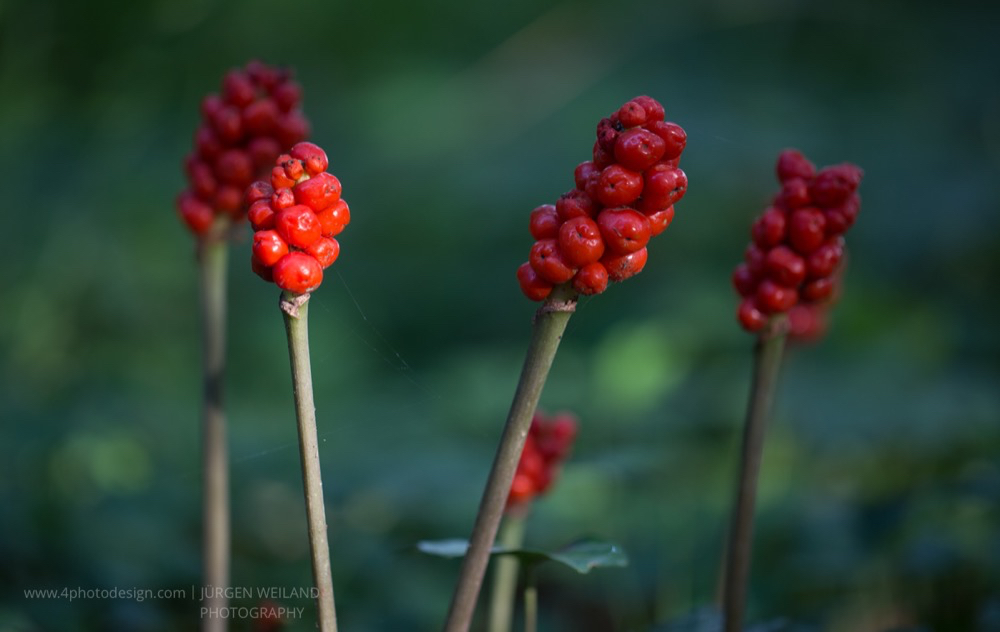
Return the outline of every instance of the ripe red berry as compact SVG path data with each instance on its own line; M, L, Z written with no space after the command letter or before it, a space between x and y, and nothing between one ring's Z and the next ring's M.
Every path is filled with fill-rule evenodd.
M662 158L666 150L666 144L662 138L650 131L640 128L634 128L619 135L614 147L614 155L619 164L630 170L640 172L651 166Z
M759 283L755 297L758 308L765 313L773 313L786 311L798 301L798 295L796 289L791 287L787 287L779 284L770 279L766 278Z
M829 276L835 271L843 256L844 250L843 242L842 238L836 238L826 242L810 254L806 260L808 277L815 279Z
M225 143L234 144L238 143L242 138L244 133L241 114L239 109L231 105L221 107L212 114L210 120L214 130L219 138Z
M273 188L267 181L255 181L246 190L244 197L244 204L248 207L260 200L269 200L274 192Z
M239 69L235 69L228 72L224 77L222 95L225 101L235 106L242 107L251 103L255 100L256 92L253 83L248 75Z
M651 228L649 220L643 215L633 209L627 208L606 209L598 215L597 222L603 239L608 250L615 254L627 254L645 248L651 237Z
M322 230L320 222L316 215L309 207L302 205L296 205L278 211L275 218L275 229L282 238L291 246L306 249L322 236Z
M592 154L592 161L597 168L602 170L608 166L614 163L613 146L611 150L606 149L600 145L600 139L594 143Z
M639 197L643 190L643 179L641 174L617 164L612 164L602 170L596 190L597 200L605 206L610 207L626 206L632 203Z
M270 99L262 99L251 104L245 107L242 112L242 121L244 129L249 133L259 136L267 136L273 133L276 128L280 113L278 106Z
M620 133L623 129L616 115L613 117L608 117L599 121L597 128L597 142L599 147L610 154L613 154L614 146Z
M599 262L594 262L584 266L578 270L573 279L573 286L574 290L583 295L592 295L599 294L605 291L609 281L609 277L607 269Z
M313 291L321 284L323 277L322 269L316 258L304 252L291 251L274 264L272 268L273 280L281 289L294 293L301 294Z
M817 302L829 298L833 293L835 286L835 281L833 277L824 277L816 279L810 281L804 285L801 291L801 296L803 300L811 302Z
M664 108L660 102L650 96L644 95L633 98L631 102L639 103L645 109L646 115L646 122L662 121L665 115Z
M600 173L601 169L596 166L592 161L586 161L579 164L574 171L574 176L575 188L585 191L587 183L592 176Z
M808 185L806 181L800 178L793 178L784 182L781 193L779 194L777 203L787 209L796 209L810 204L810 197Z
M766 252L760 248L755 244L751 243L746 247L744 255L744 260L752 273L759 278L765 274L765 266Z
M295 179L289 178L286 174L285 169L281 166L274 166L271 172L270 182L273 188L276 190L284 188L286 189L290 189L295 186L296 183Z
M315 258L322 268L326 268L336 261L340 252L340 247L339 242L335 239L327 237L321 237L305 250Z
M278 124L275 136L280 143L284 146L289 146L308 136L310 131L310 126L307 119L298 111L293 110L280 118Z
M275 230L262 230L254 233L253 238L252 253L256 260L265 266L272 266L289 252L289 246Z
M737 313L739 321L744 329L750 332L757 332L763 329L767 323L768 317L757 305L754 297L746 297L741 302Z
M274 87L271 95L274 100L283 111L287 112L297 105L301 100L302 89L298 83L293 81L286 81Z
M276 139L265 136L252 138L247 145L247 150L255 166L255 173L260 173L270 167L281 152L281 146Z
M238 215L242 208L243 190L240 188L230 184L222 184L216 191L212 199L212 204L215 209L233 216Z
M655 236L660 234L666 230L672 222L675 215L675 211L673 205L664 209L658 210L651 213L643 211L650 223L651 231L651 236Z
M189 191L186 191L177 198L177 208L183 220L195 235L202 235L207 233L213 224L214 218L214 212L212 207L202 201Z
M742 263L737 265L732 274L731 280L734 287L739 294L744 297L753 295L756 291L759 280L758 276L754 274L746 263Z
M683 170L660 163L650 168L644 175L645 183L643 190L643 200L650 205L659 208L665 208L674 204L681 199L686 192L688 180Z
M561 221L558 215L555 205L549 204L545 204L537 207L531 212L529 228L531 235L537 240L553 238L557 237Z
M595 206L594 201L583 191L578 189L574 189L563 194L557 201L555 206L560 221L565 221L577 217L592 217L595 213Z
M765 269L767 276L779 284L788 287L796 287L806 278L806 263L804 259L786 246L777 246L768 252L765 259Z
M687 135L683 128L675 123L670 122L666 122L662 120L646 123L645 128L658 136L664 141L665 145L664 153L661 160L671 160L679 158L686 146Z
M802 341L811 341L820 338L825 332L827 327L824 307L816 304L797 304L788 311L788 319L789 327L788 334L791 339Z
M275 190L271 197L271 205L274 210L278 211L295 205L295 197L293 191L289 188L280 188Z
M755 243L762 248L770 248L782 242L785 238L786 224L786 216L784 212L774 207L769 207L762 215L757 218L752 227L752 238Z
M582 267L588 264L599 260L604 253L605 247L598 224L592 219L588 217L579 217L568 220L560 227L558 237L559 248L568 264L574 267Z
M800 151L793 149L785 149L779 156L776 167L777 176L779 181L783 183L794 178L798 178L807 181L812 179L816 173L815 167Z
M532 268L546 281L554 285L560 284L570 280L576 272L575 268L568 265L561 253L556 239L543 239L535 243L530 250L529 262Z
M315 144L308 142L299 142L293 146L289 152L291 157L302 161L306 171L311 177L327 170L328 164L328 158L326 152Z
M340 233L350 222L350 212L349 207L342 197L339 201L332 206L318 213L316 217L320 220L322 235L326 237L333 237Z
M218 137L211 127L203 124L198 129L195 136L195 147L200 158L210 161L213 160L221 153L223 146Z
M813 207L805 207L794 211L789 218L788 233L788 240L796 251L804 255L808 255L820 246L826 239L825 231L826 219L822 211Z
M860 206L860 199L856 194L852 194L844 203L839 206L822 209L827 220L826 230L829 235L841 235L853 224L857 216Z
M638 274L644 267L647 261L648 253L646 248L627 254L621 255L616 255L609 252L604 255L600 261L608 271L609 279L612 281L619 282Z
M815 204L824 207L832 207L842 204L857 189L863 174L862 170L854 165L847 163L824 168L817 174L809 189L810 193Z
M240 187L245 187L251 182L254 176L254 165L248 153L239 149L229 149L218 155L214 167L214 171L217 177L224 182Z
M218 183L211 168L205 163L199 160L193 160L187 164L187 169L192 190L201 200L210 201L214 197L218 188Z
M641 102L634 99L622 105L618 112L618 118L622 126L627 129L645 124L647 120L647 113Z
M524 262L518 269L516 275L521 289L527 298L533 301L542 301L551 293L553 286L538 275L528 262Z
M341 198L342 186L339 180L334 176L326 172L321 172L305 180L299 182L293 187L293 191L296 203L306 205L316 213L334 205Z
M265 199L261 199L250 205L247 215L252 227L256 231L274 229L274 223L275 213L271 206L270 201Z
M274 281L273 276L272 268L263 264L252 255L251 256L251 267L252 271L265 281L269 283Z

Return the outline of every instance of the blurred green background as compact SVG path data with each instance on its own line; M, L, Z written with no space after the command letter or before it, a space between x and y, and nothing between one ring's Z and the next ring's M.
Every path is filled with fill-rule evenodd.
M150 2L0 2L0 161L5 229L0 262L0 630L196 630L198 602L191 600L27 599L25 588L190 588L199 575L199 347L193 245L172 208L204 93L218 90L223 72L252 58L293 65L305 90L304 108L354 211L341 257L314 298L310 326L339 619L344 630L434 630L442 623L459 565L412 552L418 539L467 536L519 370L535 306L520 295L513 274L529 250L528 212L572 187L572 168L589 156L596 122L635 94L654 95L690 136L683 163L691 188L640 276L580 305L558 356L541 407L576 412L582 421L577 447L557 486L532 512L527 543L552 548L585 534L616 540L631 554L632 566L579 576L554 568L541 575L541 624L545 630L650 630L712 602L748 381L752 340L736 326L729 274L747 242L749 224L776 188L772 164L781 148L796 146L821 165L849 160L865 168L862 213L849 238L850 264L828 336L818 344L789 350L765 456L749 615L754 622L784 618L819 630L1000 630L1000 388L997 276L1000 271L1000 7L975 4L707 0L699 3L541 1L281 4L261 1L158 0ZM288 363L276 291L250 273L246 238L231 253L229 404L234 525L234 585L308 587L310 578Z

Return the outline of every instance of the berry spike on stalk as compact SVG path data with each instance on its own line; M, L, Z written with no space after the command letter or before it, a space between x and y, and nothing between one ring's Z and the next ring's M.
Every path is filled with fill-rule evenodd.
M737 489L726 550L722 600L726 632L742 631L752 545L752 530L757 482L762 456L767 419L773 398L786 335L801 339L811 339L821 335L825 327L825 313L839 285L839 274L845 254L843 235L854 222L860 208L860 198L856 192L862 177L862 169L847 163L824 168L817 173L814 165L796 150L786 150L778 157L777 176L783 186L770 205L752 224L752 242L746 250L744 262L738 265L732 275L732 283L742 299L736 315L744 330L757 334L753 378L744 428Z
M446 632L464 632L470 625L492 547L537 403L562 335L579 296L604 293L608 283L621 281L639 273L647 262L647 242L667 228L674 217L674 205L687 191L687 177L678 165L687 140L682 127L664 120L664 107L650 96L633 98L599 123L591 160L578 165L573 173L576 187L560 197L556 204L541 205L531 212L529 229L536 242L530 250L529 258L515 273L522 291L530 300L544 302L536 314L533 335L515 395L486 485L445 626Z
M308 130L308 124L298 108L301 89L289 78L291 73L251 61L244 69L234 69L225 76L221 93L208 95L202 102L203 120L195 135L193 152L184 160L189 187L176 198L177 210L184 223L197 239L201 289L204 385L203 440L203 584L216 589L229 586L229 530L228 460L222 390L225 368L225 332L227 257L227 239L230 227L241 215L243 190L254 178L264 175L276 156L304 137ZM205 605L213 612L224 611L227 601L222 590L213 590ZM207 617L202 621L204 630L217 631L226 629L227 620L217 617Z
M556 204L539 206L531 213L530 231L536 242L530 253L529 261L518 269L517 276L523 293L531 300L543 301L556 285L571 282L574 291L585 296L605 292L609 281L618 282L638 274L648 261L647 245L651 238L665 231L674 218L674 204L685 195L688 177L678 166L686 141L686 133L678 124L664 121L664 109L655 99L642 95L626 103L616 112L598 123L592 159L577 166L574 172L575 188L562 195Z
M335 238L351 220L348 206L341 197L341 182L327 171L328 161L326 153L317 145L299 141L288 153L278 156L268 181L256 181L247 188L245 196L249 207L248 218L254 231L251 266L255 273L283 290L280 303L284 316L292 372L314 581L316 586L320 629L324 632L336 632L336 621L324 500L318 446L318 437L310 365L307 321L309 296L322 282L323 270L338 258L340 247Z

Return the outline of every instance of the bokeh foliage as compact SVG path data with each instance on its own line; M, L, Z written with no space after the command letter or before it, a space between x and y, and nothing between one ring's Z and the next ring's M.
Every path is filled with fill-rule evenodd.
M526 345L533 306L519 295L513 273L528 252L527 212L572 187L572 167L588 157L596 121L636 93L655 95L690 135L684 162L691 188L641 276L583 304L574 317L542 402L545 409L573 409L583 421L577 448L553 494L536 505L527 544L550 549L587 533L622 543L632 565L583 577L541 574L543 630L645 630L712 602L749 371L751 339L737 329L728 277L748 238L748 225L775 187L772 166L779 149L795 145L820 164L850 160L865 168L862 214L850 237L846 288L825 341L789 351L766 454L750 605L755 621L781 617L829 630L1000 630L1000 338L996 324L1000 242L1000 9L979 4L756 1L657 2L313 3L158 0L151 2L0 2L0 152L5 230L0 303L0 630L195 630L196 600L28 600L27 587L190 587L199 577L198 340L193 247L172 210L203 93L217 89L223 72L252 58L293 65L305 90L304 108L353 209L340 258L312 302L313 361L340 619L345 630L432 630L442 622L458 565L413 553L416 540L467 536ZM250 274L247 239L233 247L229 380L234 522L234 583L240 586L304 586L310 582L288 370L276 290Z

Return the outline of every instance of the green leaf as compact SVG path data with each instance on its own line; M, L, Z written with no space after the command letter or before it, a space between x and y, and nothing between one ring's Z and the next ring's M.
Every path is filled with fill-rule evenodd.
M589 539L585 539L570 544L555 551L550 552L527 549L508 549L495 545L490 552L494 555L512 555L519 558L526 565L535 565L548 561L558 562L584 575L594 568L605 567L623 567L628 565L628 557L619 545L608 542ZM468 541L463 539L446 539L448 540L424 541L418 542L417 547L421 552L439 557L452 558L463 557L468 549Z

